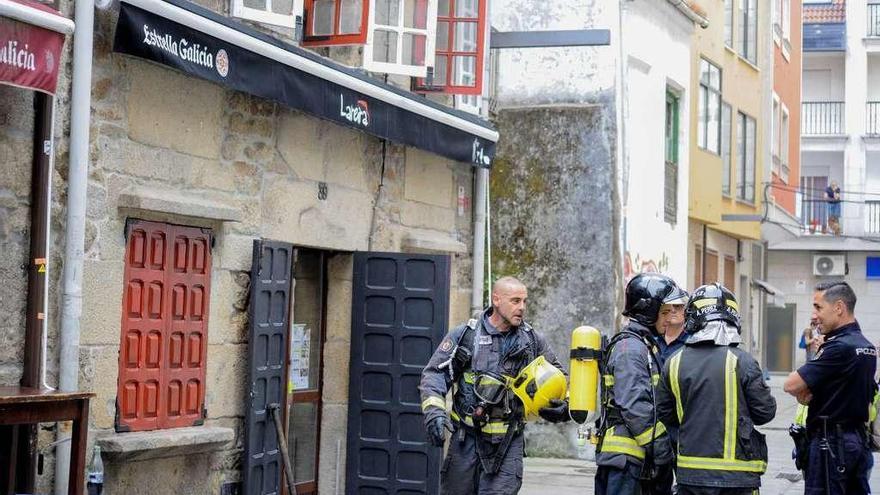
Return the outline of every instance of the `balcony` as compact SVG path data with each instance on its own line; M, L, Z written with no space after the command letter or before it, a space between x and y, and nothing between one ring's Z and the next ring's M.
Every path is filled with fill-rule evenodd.
M866 201L864 205L864 212L865 210L864 219L865 223L864 228L864 233L867 235L880 235L880 201Z
M880 37L880 4L868 4L867 7L867 37Z
M802 105L802 115L801 113L802 127L801 134L804 136L840 136L845 134L845 109L844 102L804 102Z
M880 102L867 102L866 107L866 128L865 135L872 137L880 137Z

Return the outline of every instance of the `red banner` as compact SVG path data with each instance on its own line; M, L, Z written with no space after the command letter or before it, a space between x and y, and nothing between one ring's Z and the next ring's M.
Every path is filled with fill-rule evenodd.
M59 33L0 16L0 83L4 83L54 94L56 90L62 48L64 41L64 35Z

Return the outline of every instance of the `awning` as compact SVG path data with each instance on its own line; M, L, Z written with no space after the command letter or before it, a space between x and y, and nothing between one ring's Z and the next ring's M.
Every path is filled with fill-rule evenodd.
M752 279L753 284L763 291L769 296L767 300L775 306L780 307L785 307L785 295L782 291L765 281L758 279Z
M483 167L491 167L498 133L492 125L476 116L455 110L373 79L362 73L331 61L309 51L283 42L184 0L122 0L113 51L150 60L245 93L273 100L300 111L395 142L429 151L455 160Z
M54 95L56 89L62 49L65 35L73 32L74 23L47 6L28 0L0 0L0 83L41 91Z

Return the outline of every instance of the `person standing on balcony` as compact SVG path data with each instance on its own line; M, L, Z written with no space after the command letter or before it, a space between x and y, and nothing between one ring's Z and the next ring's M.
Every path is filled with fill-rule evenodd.
M840 195L840 189L836 181L832 180L830 185L826 188L825 192L826 200L828 204L828 226L834 235L840 235L840 226L839 219L841 214Z

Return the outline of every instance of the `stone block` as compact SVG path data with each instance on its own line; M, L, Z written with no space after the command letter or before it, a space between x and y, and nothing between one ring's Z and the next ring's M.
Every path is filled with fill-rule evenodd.
M0 141L0 178L0 190L6 190L16 197L23 199L29 198L31 187L31 175L32 165L31 160L33 143L30 136L16 134L6 135ZM5 127L0 126L0 133L7 132Z
M191 456L221 450L234 439L234 429L215 426L197 426L153 431L118 433L102 437L95 442L101 447L105 458L110 462L131 462L142 460L184 456Z
M119 343L113 346L96 346L90 347L84 346L80 348L81 366L85 364L83 374L94 371L91 379L92 387L90 391L96 394L90 405L90 415L89 420L91 428L104 429L113 429L115 420L119 362Z
M348 404L340 405L324 403L322 408L321 425L321 441L319 456L318 492L323 494L340 493L345 493L346 467L346 447L348 412ZM338 474L336 459L340 459L339 472ZM336 486L337 478L341 486Z
M460 323L466 322L470 317L471 290L456 289L450 290L449 326L451 328Z
M320 143L326 150L324 155L325 161L324 165L326 181L332 184L336 184L363 191L370 191L375 189L375 185L371 188L366 179L365 171L364 134L360 132L336 125L324 125L324 134Z
M168 494L183 495L201 495L218 493L223 474L211 470L213 454L205 453L181 457L170 457L133 462L105 462L105 477L104 492L108 494L143 495Z
M109 171L117 171L123 174L136 177L155 179L178 185L187 184L191 178L191 169L194 163L203 161L207 163L197 165L205 168L209 167L214 161L162 148L125 139L118 139L114 136L100 135L96 137L98 143L95 158L96 167Z
M107 192L102 185L90 181L88 186L87 195L88 200L87 209L87 216L92 219L100 219L104 217L108 214L107 201Z
M327 341L324 346L324 358L323 395L322 399L325 403L332 404L348 403L349 378L350 344L344 341Z
M128 126L131 139L158 147L167 147L184 153L207 158L219 158L221 134L221 121L225 99L223 89L217 85L151 64L132 61L130 65L131 87L128 97Z
M445 208L413 201L404 201L401 211L401 223L406 226L424 228L452 232L455 227L455 211L451 208Z
M279 120L279 126L277 136L277 148L286 163L299 178L320 181L325 180L324 169L324 151L320 145L322 121L299 113L284 110Z
M214 258L214 266L228 270L250 271L252 263L254 237L228 233L217 236L217 246L219 254L220 264L217 263L217 257Z
M192 195L182 195L175 191L145 186L137 186L129 189L125 192L119 194L117 206L121 209L132 210L145 210L150 212L165 213L177 216L182 216L224 221L240 221L241 214L238 202L228 198L204 195L200 196Z
M119 345L121 336L122 301L125 289L124 284L124 263L121 258L119 261L105 261L85 260L83 268L83 306L81 322L81 334L80 341L81 345Z
M328 264L328 278L331 280L352 281L353 275L353 256L349 254L339 254L330 258Z
M212 418L236 416L243 416L245 412L245 393L247 377L247 345L224 344L222 345L209 345L207 361L206 392L205 406Z
M214 269L212 273L209 318L208 322L209 326L208 338L209 344L240 343L242 339L242 331L238 317L242 313L236 307L244 307L241 303L247 299L247 291L241 288L235 281L235 273L227 270Z
M407 146L405 153L405 178L404 182L405 198L437 206L450 208L454 206L453 173L448 160L438 155Z
M328 289L328 294L326 324L326 340L329 342L333 341L350 342L351 326L352 284L346 281L338 281L330 279Z
M278 178L266 183L263 202L263 237L306 245L321 246L326 249L355 250L363 250L367 248L371 220L372 198L369 194L331 185L326 200L317 199L318 188L316 183Z
M232 192L236 191L236 187L237 177L234 168L227 164L218 161L200 160L193 160L190 170L190 176L187 182L196 188L211 189L219 190L227 192Z

